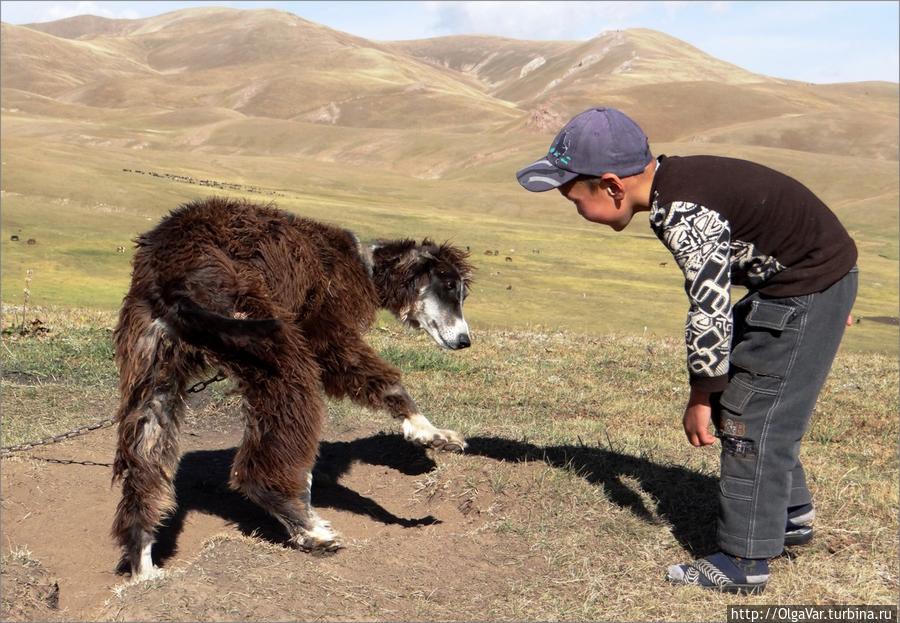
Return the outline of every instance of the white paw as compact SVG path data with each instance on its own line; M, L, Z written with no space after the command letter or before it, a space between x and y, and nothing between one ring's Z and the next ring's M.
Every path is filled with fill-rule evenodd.
M159 568L154 565L145 566L140 570L136 572L134 570L132 573L131 583L139 583L151 580L153 580L165 577L166 573L165 570Z
M440 449L447 451L463 451L467 446L462 436L457 432L446 429L439 429L433 426L424 415L414 414L403 421L402 428L404 438L411 442L431 448Z
M312 519L312 527L295 536L293 540L297 547L304 551L320 554L328 554L333 553L344 546L339 541L339 536L331 527L330 523L313 514Z

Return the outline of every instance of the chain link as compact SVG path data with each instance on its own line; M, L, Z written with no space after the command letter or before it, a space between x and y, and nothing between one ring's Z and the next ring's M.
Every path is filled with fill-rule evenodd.
M0 457L6 456L15 453L33 449L42 446L54 444L72 438L85 434L88 432L108 427L115 423L115 418L110 417L104 420L77 428L73 430L37 441L31 442L0 448Z
M5 457L15 453L26 451L39 447L58 443L68 439L80 436L92 431L111 426L117 421L114 416L94 423L85 425L67 432L42 439L37 441L24 443L0 448L0 457ZM208 385L227 379L226 375L219 371L214 377L197 383L186 391L193 393L198 393L204 390ZM50 462L65 464L77 464L107 466L107 464L96 463L89 461L83 461L48 459L40 459Z
M187 392L198 393L204 390L209 385L227 379L226 375L220 370L214 377L207 380L203 381L197 383L187 390Z
M50 463L65 465L79 465L90 466L113 467L113 463L101 463L88 460L60 459L45 457L31 457L32 459Z

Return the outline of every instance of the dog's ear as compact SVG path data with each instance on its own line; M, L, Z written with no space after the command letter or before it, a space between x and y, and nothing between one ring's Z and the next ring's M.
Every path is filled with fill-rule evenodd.
M414 246L407 251L399 260L397 265L400 272L410 277L422 272L433 262L437 259L430 251L420 246Z
M465 284L469 286L473 280L474 267L469 261L470 253L454 246L448 241L438 247L436 255L439 260L448 263L454 267Z

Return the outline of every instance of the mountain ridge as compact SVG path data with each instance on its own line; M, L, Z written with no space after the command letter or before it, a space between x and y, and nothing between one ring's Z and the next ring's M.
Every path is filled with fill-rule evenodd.
M278 10L201 7L133 20L81 16L26 26L3 25L2 97L4 109L43 116L54 109L58 115L84 116L84 108L111 111L154 111L169 124L175 111L228 110L241 116L230 121L243 127L257 119L353 128L363 133L379 129L407 132L472 135L478 144L488 136L545 135L555 132L567 119L594 104L611 105L628 111L656 141L725 142L898 160L897 84L876 82L815 85L763 76L720 60L665 33L646 29L606 31L587 41L529 41L481 35L462 35L403 41L370 41ZM198 127L230 123L216 115L181 115L186 144L197 148ZM227 127L218 128L219 139L228 134ZM246 148L245 138L232 146Z

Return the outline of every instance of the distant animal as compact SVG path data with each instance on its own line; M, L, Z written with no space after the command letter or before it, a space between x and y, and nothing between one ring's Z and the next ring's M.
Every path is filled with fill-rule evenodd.
M272 514L286 527L289 544L304 551L331 552L340 547L338 536L310 505L312 475L325 409L322 390L331 397L347 397L368 408L385 410L400 420L403 434L408 441L429 447L460 451L467 445L457 431L436 429L421 412L402 384L400 371L380 357L361 336L375 321L377 308L389 309L404 325L426 331L441 348L460 349L470 346L470 333L462 311L473 273L466 254L452 245L405 239L362 245L352 232L245 201L213 197L182 205L137 240L131 285L123 301L113 339L121 399L117 412L118 438L113 474L122 484L122 496L115 514L113 531L134 579L147 579L160 573L152 564L151 549L158 526L176 508L173 481L179 459L177 437L188 383L212 367L223 370L242 394L246 429L231 470L230 486Z
M498 250L494 250L493 253L494 256L498 256L499 255L499 251Z
M17 235L11 235L10 240L13 241L19 241L19 236Z
M486 250L484 253L484 255L492 256L493 254L494 253L490 250Z
M29 238L26 242L27 245L34 245L37 243L36 239L32 238Z
M511 262L513 261L512 257L506 256L505 259L506 262Z

